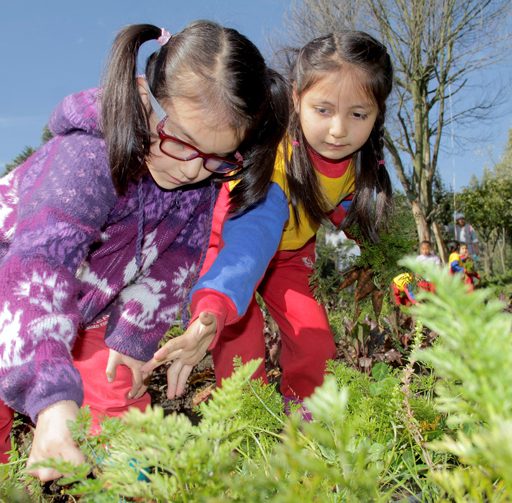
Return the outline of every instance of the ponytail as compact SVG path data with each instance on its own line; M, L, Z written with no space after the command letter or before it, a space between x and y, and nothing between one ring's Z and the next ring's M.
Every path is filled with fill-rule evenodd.
M161 35L161 29L153 25L148 24L130 25L124 29L116 36L112 49L103 83L103 93L101 103L101 125L107 148L112 178L115 188L119 194L123 194L130 182L136 182L144 171L144 160L149 153L151 139L148 124L148 115L138 92L136 76L137 66L137 58L140 46L150 40L157 40Z
M384 111L377 118L369 138L358 154L358 161L356 165L356 191L347 217L343 224L342 228L347 228L356 222L363 237L372 242L377 241L379 228L386 223L389 218L392 207L392 187L390 178L384 163L384 143L383 139L384 131Z

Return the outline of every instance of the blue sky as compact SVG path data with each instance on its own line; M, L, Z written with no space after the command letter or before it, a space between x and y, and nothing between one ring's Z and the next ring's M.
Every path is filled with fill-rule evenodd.
M0 20L0 60L2 67L0 102L0 170L27 146L37 147L40 143L42 130L54 106L66 95L79 90L98 85L111 44L117 31L126 24L147 22L165 27L170 31L178 31L191 21L197 19L211 19L237 29L251 39L268 58L272 53L267 39L283 33L290 0L113 0L73 2L69 0L27 1L19 0L3 5ZM481 139L452 154L443 154L440 163L442 177L449 186L455 177L455 188L467 185L472 174L480 176L485 165L489 166L500 157L507 138L508 129L512 127L512 109L508 106L488 124L476 124L473 132ZM511 57L496 72L498 79L510 79L512 72ZM447 150L451 148L450 130L443 140Z

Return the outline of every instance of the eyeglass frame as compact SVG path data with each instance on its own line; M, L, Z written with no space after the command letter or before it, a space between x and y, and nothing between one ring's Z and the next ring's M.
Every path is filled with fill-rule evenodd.
M182 161L188 161L199 158L203 159L203 167L212 174L223 175L228 175L243 169L243 157L237 150L234 154L234 160L230 158L224 157L214 154L208 154L203 152L193 145L182 140L174 136L167 134L163 129L168 116L165 111L151 91L148 84L147 90L151 105L159 120L156 128L160 139L159 148L162 153L174 159ZM187 159L183 159L170 154L163 149L162 145L167 139L184 146L192 150L196 155ZM214 159L233 165L233 168L228 171L218 171L207 167L206 163L209 159ZM221 163L219 167L223 165Z

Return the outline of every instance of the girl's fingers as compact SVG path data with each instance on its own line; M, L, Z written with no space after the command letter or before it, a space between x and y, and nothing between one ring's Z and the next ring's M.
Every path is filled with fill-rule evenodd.
M132 378L132 387L128 394L128 399L137 399L141 397L145 392L147 388L144 384L142 372L137 368L131 368Z
M44 467L35 468L31 469L31 465L35 463L47 460L49 458L54 458L69 462L72 464L77 465L84 463L85 459L79 448L72 443L68 445L64 445L58 450L54 452L45 450L43 454L39 453L34 455L31 451L27 463L27 473L37 478L43 482L54 480L66 475L52 468Z
M115 360L117 355L111 350L110 349L109 353L106 370L106 375L108 382L113 382L115 379L116 375L116 371L118 364L119 363Z
M176 396L180 396L184 393L186 386L187 381L194 366L190 365L184 365L180 373L179 373L176 385Z
M135 390L132 386L132 390L130 392L129 398L134 399L138 399L142 397L147 390L147 386L143 385Z
M33 470L28 469L27 472L31 475L38 478L41 482L47 482L62 477L61 473L53 469L47 468L38 468Z
M181 349L175 351L170 353L163 359L158 359L155 357L156 353L152 359L142 365L141 370L144 378L148 377L151 372L158 367L164 364L172 361L179 357L182 351Z
M169 341L163 346L154 353L153 358L157 360L161 361L172 358L172 354L182 349L187 341L183 339L183 336L179 336Z
M167 382L168 386L167 393L167 397L170 399L174 399L177 395L177 391L178 377L184 364L179 360L175 360L167 370Z

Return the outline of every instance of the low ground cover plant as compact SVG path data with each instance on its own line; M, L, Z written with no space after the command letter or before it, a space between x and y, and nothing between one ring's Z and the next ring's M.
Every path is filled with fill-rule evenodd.
M372 361L370 372L361 372L344 360L331 361L325 382L306 403L315 420L305 423L298 412L286 417L276 385L249 380L258 362L241 364L234 375L197 407L198 422L180 413L165 414L161 407L128 413L123 420L107 420L100 437L89 436L86 413L75 426L75 434L87 457L87 465L76 468L53 464L70 475L60 481L59 490L49 494L39 484L22 475L27 446L16 446L9 465L2 466L0 500L17 501L150 501L331 502L360 501L510 501L512 497L512 399L509 392L512 386L512 317L491 290L477 290L470 295L458 278L439 271L427 270L409 259L403 266L430 277L436 286L436 294L425 297L408 313L415 321L407 350L402 353L403 365L395 366L383 361Z

